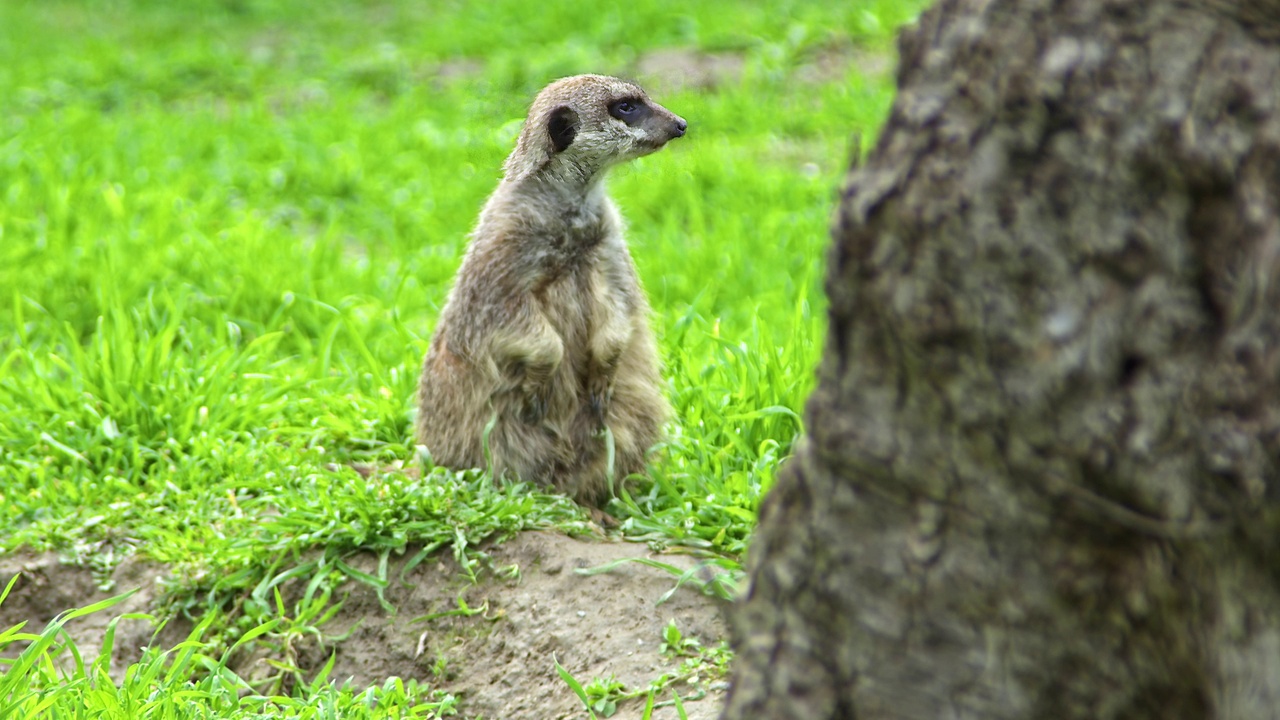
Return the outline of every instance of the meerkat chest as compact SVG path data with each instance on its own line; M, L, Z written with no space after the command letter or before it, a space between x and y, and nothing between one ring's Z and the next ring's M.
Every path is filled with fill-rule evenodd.
M627 252L621 236L620 220L608 203L600 202L564 212L545 239L545 253L541 258L541 284L549 301L559 304L581 304L592 288L608 281L607 275L618 251Z
M537 295L544 312L563 333L589 326L594 306L611 296L613 289L606 268L608 264L607 258L595 247L567 259L549 277L543 288Z
M634 276L629 270L629 257L620 237L614 237L593 247L585 252L554 281L547 284L539 298L544 316L550 320L572 354L574 348L585 348L592 337L608 328L625 322L633 307L634 282L628 279Z

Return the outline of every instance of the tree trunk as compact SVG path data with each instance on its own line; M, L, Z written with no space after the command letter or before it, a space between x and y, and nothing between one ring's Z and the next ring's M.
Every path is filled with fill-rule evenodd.
M752 551L748 597L738 612L739 654L725 718L1125 718L1280 718L1280 48L1280 0L943 0L902 36L898 99L868 164L850 175L836 220L829 273L830 327L817 390L807 406L809 435L765 502Z

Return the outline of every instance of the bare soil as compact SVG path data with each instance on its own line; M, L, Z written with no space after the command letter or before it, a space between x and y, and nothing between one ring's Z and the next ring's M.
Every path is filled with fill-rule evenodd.
M659 653L663 629L673 618L682 632L710 647L726 637L718 603L686 585L660 606L658 599L675 585L675 578L662 570L631 562L602 575L583 576L573 570L599 566L617 559L654 556L647 546L616 541L576 539L550 532L528 532L483 549L488 558L474 583L449 554L436 555L401 574L413 551L389 563L384 599L396 610L388 613L369 584L349 580L334 596L344 601L340 612L321 628L331 640L299 653L297 661L307 671L319 670L333 650L337 655L331 679L351 679L359 686L382 683L389 676L412 678L461 696L463 716L514 720L586 718L580 702L554 670L553 656L583 684L596 677L615 676L629 688L641 688L664 672L674 674L679 662ZM66 629L88 661L98 654L107 623L126 612L154 612L166 568L144 560L128 559L112 573L113 589L103 592L90 569L61 563L54 554L16 554L0 559L0 580L21 572L23 577L0 609L0 629L27 620L27 630L38 631L58 613L136 589L136 594L110 610L70 621ZM144 620L123 620L118 624L111 670L119 676L152 640L154 627ZM684 703L690 718L706 720L718 716L722 692L714 685L703 699ZM153 642L166 649L188 636L192 622L175 617ZM237 658L232 667L250 680L267 672L264 652ZM374 555L358 555L346 561L359 570L376 575L378 560ZM487 607L483 614L420 618L459 608L459 597L471 608ZM628 720L641 717L641 701L624 702L614 717ZM657 559L681 568L694 567L693 558L670 554ZM675 718L673 708L656 710L654 718ZM682 696L693 694L693 687L677 687ZM301 594L300 582L285 595Z

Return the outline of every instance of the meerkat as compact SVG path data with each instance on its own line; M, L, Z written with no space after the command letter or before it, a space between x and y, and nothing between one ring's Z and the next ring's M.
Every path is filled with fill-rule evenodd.
M417 437L437 465L458 469L490 466L496 479L504 474L552 487L594 508L609 500L607 434L613 437L613 478L643 471L647 451L660 440L661 427L671 412L661 390L659 357L648 319L650 308L625 240L623 222L603 183L610 167L656 151L687 132L686 121L650 99L639 86L612 77L585 74L554 81L535 97L515 146L504 165L504 177L483 208L426 354L419 386Z

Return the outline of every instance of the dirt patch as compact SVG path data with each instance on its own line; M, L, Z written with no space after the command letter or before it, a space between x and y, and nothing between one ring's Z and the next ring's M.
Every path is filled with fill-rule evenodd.
M865 48L848 40L815 47L808 51L794 70L794 77L802 83L819 84L838 82L855 70L863 76L877 79L892 73L896 66L896 55L893 51Z
M110 577L109 591L104 591L90 569L61 563L55 553L17 553L0 558L0 582L7 584L16 573L21 575L10 594L0 606L0 630L25 621L24 632L39 633L59 614L68 610L85 607L129 591L136 592L107 611L92 614L72 620L64 627L88 664L99 658L106 629L112 619L127 613L152 613L161 591L159 580L166 574L163 566L131 557L121 562ZM156 625L145 620L127 619L118 621L110 669L113 676L120 677L128 665L139 659L143 648L151 644L167 648L185 639L193 627L191 622L178 618L171 621L156 635ZM6 649L5 656L15 656L25 645L20 644Z
M744 56L737 52L710 53L688 48L667 48L647 52L640 56L635 67L635 74L656 92L663 93L687 89L709 91L726 84L737 84L741 79L745 62Z
M581 682L612 675L629 688L641 688L663 673L674 673L679 663L659 653L663 629L673 618L682 632L712 647L726 636L718 603L686 585L660 606L657 600L675 585L675 578L665 571L631 562L602 575L584 576L573 570L601 565L617 559L654 556L647 546L623 542L578 540L554 533L528 532L483 550L486 557L474 583L451 557L435 556L404 572L413 552L389 561L383 598L395 611L388 611L371 585L349 580L333 596L344 601L339 613L320 629L331 638L346 636L300 653L296 660L308 673L317 670L335 652L334 681L350 678L359 686L382 683L388 676L412 678L460 695L463 715L510 720L587 717L576 697L554 670L553 656ZM0 557L0 575L5 581L17 571L24 576L0 609L0 629L26 619L28 630L37 631L58 613L136 588L138 592L112 610L73 620L66 628L88 660L96 656L108 621L124 612L152 612L164 568L130 558L113 573L114 590L102 592L89 569L60 564L53 554ZM150 641L154 630L147 622L128 620L119 624L111 671L118 676ZM685 703L690 719L716 718L722 694L714 687L702 700ZM172 622L155 642L166 649L187 637L190 622ZM237 658L232 667L251 679L268 667L260 654ZM363 573L378 574L377 556L358 555L345 561ZM623 703L614 718L640 718L642 702ZM459 599L472 609L488 607L482 614L422 617L459 609ZM694 559L680 555L664 555L656 559L681 568L694 567ZM655 718L676 718L673 708L655 711ZM294 598L302 592L301 580L285 592ZM676 688L684 696L694 692L688 686Z
M657 96L685 90L709 93L741 82L747 63L746 52L733 50L713 52L684 47L671 47L645 51L626 66L613 70L627 77L634 77ZM801 53L790 73L793 78L804 85L839 82L855 70L868 77L878 78L893 72L897 60L894 51L880 48L866 48L847 38L810 48ZM423 78L441 84L478 78L484 74L485 65L474 58L456 58L427 66L418 74Z

